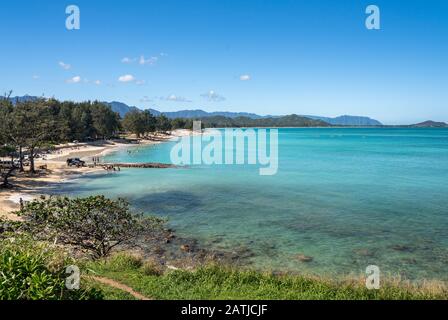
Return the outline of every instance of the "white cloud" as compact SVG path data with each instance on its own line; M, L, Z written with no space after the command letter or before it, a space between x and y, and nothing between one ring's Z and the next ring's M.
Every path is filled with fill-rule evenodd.
M136 79L133 75L127 74L128 75L123 75L118 78L118 81L121 82L126 83L130 83L132 82L136 84L137 85L143 85L147 82L144 80L140 80Z
M120 61L123 63L124 63L128 64L136 61L136 59L134 58L125 57Z
M101 85L103 83L99 80L97 80L93 82L97 85Z
M34 75L33 74L32 79L36 80L40 79L40 76L38 75Z
M71 78L65 81L68 83L78 83L82 81L80 80L82 80L80 76L76 76L72 78Z
M124 75L119 77L118 80L118 81L123 82L131 82L135 81L135 77L132 75L127 74L129 75Z
M205 98L210 101L217 102L225 101L226 99L225 97L219 94L212 90L208 91L208 92L201 95L204 99Z
M247 74L243 74L245 75L241 75L240 78L241 81L246 81L251 80L251 76Z
M67 70L71 69L71 65L69 64L67 64L62 61L61 61L57 64L59 64L59 66L65 70Z
M153 65L157 62L159 58L154 56L149 58L150 59L144 59L146 58L142 55L139 60L139 64L142 65Z
M151 58L146 59L144 55L142 55L138 58L125 57L121 59L121 62L126 64L130 64L136 62L141 65L154 65L158 62L160 58L167 56L167 54L162 52L163 53L161 53L157 55L149 57Z

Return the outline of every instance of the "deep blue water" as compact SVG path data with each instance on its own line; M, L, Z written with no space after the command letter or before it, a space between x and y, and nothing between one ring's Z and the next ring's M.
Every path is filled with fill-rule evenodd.
M306 129L279 129L279 174L272 176L259 176L257 166L194 166L184 169L153 170L149 169L123 169L121 172L87 177L65 184L61 192L79 195L95 193L125 197L137 208L146 212L169 217L171 225L181 234L197 238L205 245L220 249L233 250L248 248L255 254L248 262L260 268L313 272L323 274L361 274L369 264L377 264L384 273L415 279L428 278L448 280L448 129L345 128L310 128ZM130 155L125 149L107 157L107 161L128 162L170 162L169 155L174 142L159 145L134 148ZM296 258L298 254L313 256L313 262L303 263Z

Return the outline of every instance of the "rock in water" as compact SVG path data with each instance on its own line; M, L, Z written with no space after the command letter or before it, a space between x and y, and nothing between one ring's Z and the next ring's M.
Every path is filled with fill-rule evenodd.
M413 248L409 247L409 246L397 244L398 245L393 245L391 248L396 251L407 252L412 252L413 250Z
M186 252L190 252L190 246L188 245L182 245L181 248L182 251Z
M298 254L296 257L299 261L308 263L309 262L313 261L313 257L307 256L302 254Z

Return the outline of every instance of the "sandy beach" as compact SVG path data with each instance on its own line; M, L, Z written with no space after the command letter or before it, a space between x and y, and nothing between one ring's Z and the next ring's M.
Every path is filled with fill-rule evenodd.
M93 157L102 157L121 148L131 148L140 145L149 145L164 142L174 138L191 134L191 131L180 129L174 131L169 135L151 137L151 140L139 140L138 144L125 140L116 140L100 141L89 143L70 143L56 146L55 150L50 154L46 154L43 158L35 159L35 165L36 169L42 166L46 166L47 170L37 170L40 172L34 176L27 173L16 173L15 177L10 178L10 182L14 185L14 189L0 189L0 217L12 220L17 220L20 218L12 212L20 209L20 198L24 201L29 201L45 195L45 191L52 185L56 185L70 179L78 177L81 175L104 171L104 169L100 166L93 167ZM77 168L67 166L66 161L69 158L79 158L86 162L86 167Z

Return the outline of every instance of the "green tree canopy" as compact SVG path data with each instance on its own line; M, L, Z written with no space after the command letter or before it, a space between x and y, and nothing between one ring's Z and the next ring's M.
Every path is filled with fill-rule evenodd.
M129 205L124 199L112 200L108 199L103 196L90 196L92 197L71 199L66 197L52 197L28 203L17 213L24 218L26 228L35 235L43 239L54 239L63 244L76 246L88 252L95 258L103 257L109 255L114 248L120 245L133 245L139 235L157 232L161 228L164 220L156 217L147 217L140 214L131 213Z

